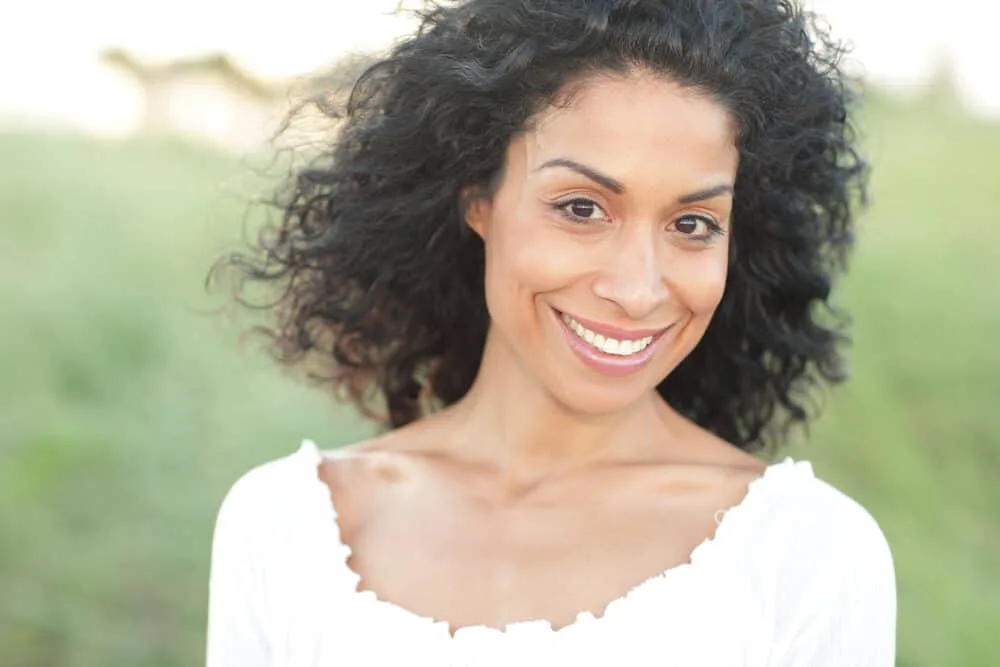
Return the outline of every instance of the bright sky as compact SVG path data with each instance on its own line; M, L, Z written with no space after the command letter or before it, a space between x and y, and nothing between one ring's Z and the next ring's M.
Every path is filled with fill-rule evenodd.
M380 48L413 26L409 19L391 13L399 0L83 0L35 0L4 7L5 19L0 25L0 120L44 124L72 124L99 133L122 133L136 120L142 101L137 87L100 63L100 52L112 47L121 47L148 61L159 61L223 51L257 77L279 79L304 74L330 63L347 52Z
M156 61L223 50L249 71L263 78L282 78L312 71L351 51L379 48L412 27L410 20L391 13L399 0L38 0L8 3L0 29L0 121L6 116L50 121L71 115L96 128L121 122L113 116L139 103L136 90L99 64L98 53L109 47L123 47L144 58ZM856 43L855 58L872 79L906 88L925 79L937 54L945 52L955 65L970 105L1000 116L1000 53L994 31L1000 20L1000 0L948 0L946 12L941 4L911 0L802 0L827 15L836 33Z
M925 82L940 59L945 59L952 68L962 98L969 110L989 117L1000 118L1000 43L995 29L1000 22L1000 0L951 0L941 1L899 0L802 0L826 18L836 34L854 43L852 58L856 59L871 80L903 89Z
M22 65L26 54L38 62L64 63L68 57L86 56L116 44L150 59L167 59L224 49L259 76L280 77L302 73L351 50L376 48L411 25L407 19L391 13L398 0L98 0L72 3L65 0L38 0L17 3L13 8L13 20L5 20L6 29L0 27L0 51L5 57L2 67L11 67L9 56L17 54ZM9 19L11 10L4 9Z

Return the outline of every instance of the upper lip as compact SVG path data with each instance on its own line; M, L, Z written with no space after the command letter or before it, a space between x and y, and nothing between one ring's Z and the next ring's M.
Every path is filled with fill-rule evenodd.
M670 326L653 329L627 329L593 321L582 318L564 311L557 311L568 316L593 332L618 340L636 340L650 336L657 336L666 330Z

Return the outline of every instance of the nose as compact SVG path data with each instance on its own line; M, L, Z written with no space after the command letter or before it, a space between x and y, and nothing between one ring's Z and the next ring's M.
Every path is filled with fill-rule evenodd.
M605 267L591 284L596 297L615 303L629 318L639 321L643 319L667 301L669 294L664 263L654 242L640 234L631 234L631 238L613 250L605 263Z

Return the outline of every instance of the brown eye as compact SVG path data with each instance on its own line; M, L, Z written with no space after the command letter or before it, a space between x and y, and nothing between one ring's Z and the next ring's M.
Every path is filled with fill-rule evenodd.
M591 200L583 198L578 198L559 204L555 207L559 210L567 217L572 220L581 222L588 221L607 220L608 217L597 203Z
M674 224L674 228L683 235L698 239L709 239L721 232L719 225L709 218L702 216L689 215L678 219Z

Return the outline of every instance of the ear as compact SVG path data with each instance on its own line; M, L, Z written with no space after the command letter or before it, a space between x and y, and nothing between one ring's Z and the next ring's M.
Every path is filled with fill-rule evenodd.
M481 238L485 241L492 212L492 199L480 189L471 187L463 190L463 198L465 202L465 223Z

